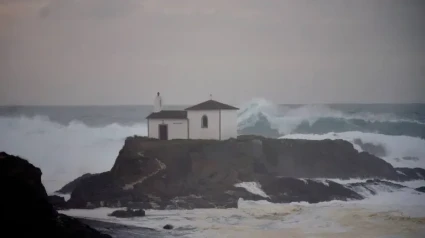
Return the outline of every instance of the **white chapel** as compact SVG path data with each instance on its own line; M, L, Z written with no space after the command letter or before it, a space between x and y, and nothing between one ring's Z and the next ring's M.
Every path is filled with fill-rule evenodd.
M216 101L211 99L187 108L183 110L163 110L163 101L160 94L158 92L154 104L154 111L147 117L148 129L148 137L164 140L179 139L207 139L224 140L237 137L237 112L238 108Z

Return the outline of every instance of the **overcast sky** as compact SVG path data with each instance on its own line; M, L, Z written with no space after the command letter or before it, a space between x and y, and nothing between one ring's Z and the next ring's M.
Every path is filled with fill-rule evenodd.
M62 105L151 104L157 91L161 92L166 103L179 104L190 104L208 99L210 92L216 100L237 104L256 97L266 98L278 103L390 103L425 102L425 0L244 0L0 0L0 104Z

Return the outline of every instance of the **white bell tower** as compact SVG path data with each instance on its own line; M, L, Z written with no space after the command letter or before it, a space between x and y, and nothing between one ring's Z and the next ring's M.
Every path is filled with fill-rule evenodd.
M162 106L163 104L162 99L159 92L158 92L156 97L154 101L154 108L153 112L160 112L162 110Z

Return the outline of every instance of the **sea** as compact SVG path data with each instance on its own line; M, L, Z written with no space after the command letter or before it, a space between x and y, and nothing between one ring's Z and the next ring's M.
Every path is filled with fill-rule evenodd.
M147 210L147 217L127 219L110 218L107 214L111 212L111 208L102 208L91 210L74 209L62 212L73 216L161 230L160 237L336 237L340 238L349 237L376 238L425 237L425 195L413 189L425 185L425 180L400 183L408 188L395 191L384 187L376 189L376 193L368 193L366 199L358 201L333 201L314 204L305 203L273 204L266 201L249 201L239 200L237 209ZM0 106L0 150L25 158L43 171L42 180L47 192L52 194L67 183L85 173L95 173L107 171L111 168L127 136L147 135L146 117L153 110L151 105L122 106ZM344 139L354 144L356 149L361 150L355 142L370 143L383 149L380 157L396 167L425 168L425 104L331 104L291 105L281 104L261 98L255 98L238 106L238 134L256 134L270 137L314 140L335 139ZM238 185L253 193L264 193L259 186L250 180ZM356 177L349 180L333 180L339 183L344 184L363 180ZM161 229L164 224L171 224L177 228L167 231ZM184 109L187 105L166 106L167 109Z

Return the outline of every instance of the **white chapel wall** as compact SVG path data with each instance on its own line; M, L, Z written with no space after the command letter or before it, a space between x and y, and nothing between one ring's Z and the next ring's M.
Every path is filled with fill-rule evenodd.
M167 124L168 126L168 138L169 140L174 139L187 139L188 131L187 132L188 127L186 119L149 119L148 123L149 137L159 139L159 125L162 124Z
M219 139L219 111L215 110L188 110L187 114L189 121L189 139ZM208 128L202 128L202 116L205 115L208 117Z
M231 138L237 138L237 110L221 110L221 139L224 140Z

